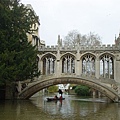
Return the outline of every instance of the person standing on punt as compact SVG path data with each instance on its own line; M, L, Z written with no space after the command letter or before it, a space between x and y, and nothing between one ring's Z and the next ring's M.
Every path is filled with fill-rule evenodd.
M63 93L61 89L58 90L58 91L61 96L59 97L62 98L62 95Z

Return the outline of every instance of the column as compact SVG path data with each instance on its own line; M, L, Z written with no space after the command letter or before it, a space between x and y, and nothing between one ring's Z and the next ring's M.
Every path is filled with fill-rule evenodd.
M108 77L110 80L110 58L109 56L108 63Z
M71 73L71 59L72 59L70 55L70 58L69 65L70 63L69 70L70 68L69 73Z
M49 65L50 63L49 67L51 68L49 68L50 72L49 72L51 75L52 71L52 58L50 58L50 60Z
M103 61L104 59L103 64L103 76L105 79L105 56L104 58Z
M43 72L43 66L42 63L44 62L39 59L38 64L38 72L39 70L41 75Z
M55 75L58 76L61 74L62 70L61 67L62 69L62 63L60 59L60 50L58 49L57 53L57 57L55 61Z
M65 72L63 73L67 73L67 58L65 58L64 67L65 65Z
M54 74L55 70L55 62L54 58L52 62L53 66L52 64L53 72Z
M93 94L92 93L93 97L94 99L96 95L96 90L94 89L92 90Z
M46 57L46 74L45 75L49 74L47 73L48 65L48 59Z
M98 80L100 76L100 62L98 56L97 56L95 60L95 76Z
M82 74L81 70L82 70L81 66L82 64L80 60L79 45L78 48L75 61L75 71L76 75L81 75Z
M100 98L102 95L102 93L98 91L98 97Z
M48 74L50 74L50 57L48 60L48 65L47 63L48 67Z
M82 75L82 59L79 60L81 61L77 61L78 63L79 70L79 74Z
M119 75L118 77L116 73L117 71L117 67L116 69L117 65L116 67L117 63L116 65L116 60L115 58L113 62L112 63L112 67L113 65L112 69L114 77L114 81L115 80L119 79ZM118 63L118 65L119 65L119 64Z
M57 60L57 75L59 76L62 72L62 60Z

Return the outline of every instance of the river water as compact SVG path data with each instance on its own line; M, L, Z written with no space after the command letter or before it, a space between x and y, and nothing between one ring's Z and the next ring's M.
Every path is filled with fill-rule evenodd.
M0 101L0 120L120 120L120 103L109 103L106 99L102 98L103 99L95 98L82 98L74 96L66 95L65 96L64 95L65 99L66 100L54 102L47 102L46 99L47 96L41 96L33 98L32 98L29 100L7 101Z

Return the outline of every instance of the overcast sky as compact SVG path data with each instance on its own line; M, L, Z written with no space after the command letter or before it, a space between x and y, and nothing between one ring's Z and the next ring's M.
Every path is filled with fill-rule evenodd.
M78 31L82 34L87 34L91 32L98 34L101 38L103 44L114 44L115 37L115 33L117 37L118 37L120 30L120 0L22 0L20 1L24 4L31 4L34 10L39 17L40 19L40 28L39 32L40 38L41 40L45 40L46 45L56 45L58 36L59 35L63 38L67 35L69 31L73 30L77 30Z

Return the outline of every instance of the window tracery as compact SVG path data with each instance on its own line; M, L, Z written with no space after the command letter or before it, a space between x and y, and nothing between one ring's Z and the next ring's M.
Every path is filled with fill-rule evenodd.
M63 57L62 60L62 73L75 73L75 58L74 57L70 55L67 55Z
M43 63L43 73L44 75L53 74L55 71L55 60L56 60L54 56L50 55L49 55L45 57L44 56Z
M113 59L111 55L107 54L106 54L102 56L101 55L100 62L100 75L105 78L111 78L111 79L115 77L113 77L114 75L114 68Z
M88 75L95 75L95 57L92 55L85 55L82 59L82 73Z

